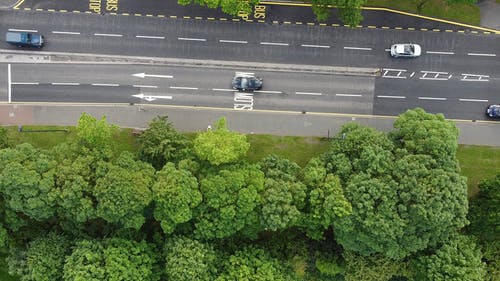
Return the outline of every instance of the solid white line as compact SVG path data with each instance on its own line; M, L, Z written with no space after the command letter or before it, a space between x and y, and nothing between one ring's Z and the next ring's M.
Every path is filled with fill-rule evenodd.
M165 39L165 37L163 36L150 36L136 35L136 38L140 38L155 39Z
M216 91L225 91L234 92L238 90L230 89L219 89L215 88L211 90Z
M53 85L80 85L80 83L72 83L60 82L56 82L54 83L50 83Z
M142 88L158 88L158 86L150 85L133 85L133 87Z
M297 92L294 94L301 95L322 95L322 93L308 92Z
M52 31L52 33L57 34L63 34L76 35L80 35L80 32L75 32L59 31Z
M120 34L110 34L98 33L94 33L95 36L101 36L116 37L121 37L124 35Z
M431 54L438 54L453 55L454 53L455 52L450 52L434 51L426 51L426 53Z
M340 96L351 97L360 97L363 95L359 94L336 94L336 96Z
M98 86L113 87L117 87L120 85L118 84L109 84L95 83L90 84L94 86Z
M406 71L408 70L402 69L395 69L387 68L383 68L383 70L390 71L400 71L401 72Z
M330 48L330 46L324 45L313 45L303 44L300 46L304 47L315 48Z
M289 44L287 43L282 43L266 42L260 42L261 45L269 45L284 46L289 46Z
M15 85L39 85L39 82L13 82L10 84Z
M198 88L192 87L181 87L171 86L168 88L172 89L176 89L191 90L198 90Z
M199 38L189 38L179 37L178 40L191 41L203 41L203 42L207 41L207 39Z
M391 96L381 95L377 95L378 98L384 98L399 99L404 99L407 97L403 96Z
M249 42L245 41L231 40L219 40L219 42L224 43L235 43L242 44L246 44Z
M495 57L496 55L497 54L492 54L476 53L468 53L469 56L484 56Z
M268 91L262 90L253 91L256 93L272 93L279 94L283 92L279 91Z
M16 29L7 29L10 31L26 32L33 32L35 33L39 31L35 30L31 30L17 29Z
M11 103L11 64L8 64L8 103Z
M371 48L355 47L344 47L344 49L355 50L363 50L370 51L373 49Z
M463 101L474 102L488 102L488 100L472 99L459 99L459 101Z
M447 100L447 98L442 98L426 97L418 97L418 99L423 100Z

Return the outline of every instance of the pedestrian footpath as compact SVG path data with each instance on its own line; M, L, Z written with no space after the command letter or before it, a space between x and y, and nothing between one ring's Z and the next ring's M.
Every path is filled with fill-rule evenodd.
M480 8L481 20L481 26L498 30L500 30L500 3L499 3L494 0L481 0L477 3Z

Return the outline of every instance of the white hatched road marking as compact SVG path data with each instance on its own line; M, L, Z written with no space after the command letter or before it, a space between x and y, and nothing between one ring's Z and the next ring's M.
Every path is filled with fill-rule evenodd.
M182 37L178 37L178 40L189 41L200 41L204 42L208 40L207 39L201 38L190 38Z
M80 32L76 32L62 31L52 31L53 34L61 34L76 35L80 35Z
M80 85L80 83L66 82L55 82L50 84L55 85L61 85L76 86Z
M427 97L418 97L418 99L423 100L439 100L443 101L448 99L447 98L443 98Z
M300 46L304 47L313 48L330 48L330 46L326 45L315 45L303 44Z
M437 51L426 51L426 53L431 54L437 54L450 55L454 55L454 52Z
M140 38L153 39L165 39L165 37L163 36L150 36L140 35L136 35L136 38Z
M461 80L461 81L474 82L488 82L490 77L489 75L470 74L462 74L464 73L460 74L464 76ZM471 77L473 78L470 78Z
M118 84L114 84L98 83L93 83L90 85L97 86L112 87L117 87L120 85Z
M301 95L322 95L322 93L310 92L297 92L294 94Z
M16 32L14 31L21 32L34 32L34 33L38 32L37 30L33 30L17 29L12 29L12 28L7 30L12 31Z
M472 102L488 102L488 100L476 99L470 99L463 98L459 99L459 101Z
M115 37L121 37L124 35L120 34L114 34L98 33L94 33L95 36L100 36Z
M171 89L175 89L190 90L198 90L198 88L192 87L183 87L173 86L168 87Z
M419 72L423 73L422 77L419 77L419 79L426 80L438 80L443 81L448 80L453 76L447 72L428 71L421 71ZM432 77L427 77L428 74L434 74L434 76ZM444 77L438 77L440 76L446 76Z
M344 49L353 50L360 50L371 51L372 49L372 48L356 47L344 47Z
M473 56L483 56L494 57L497 55L495 54L479 53L469 53L466 55Z
M404 79L408 78L406 76L402 76L407 72L407 70L401 69L392 69L384 68L383 71L382 77L387 78ZM388 74L391 72L397 72L397 74L396 75Z
M393 96L381 95L377 95L378 98L383 98L398 99L404 99L407 97L403 96Z
M267 42L260 42L261 45L268 45L283 46L289 46L289 44L287 43L283 43Z
M247 41L231 40L219 40L219 42L224 43L234 43L241 44L245 44L249 43Z

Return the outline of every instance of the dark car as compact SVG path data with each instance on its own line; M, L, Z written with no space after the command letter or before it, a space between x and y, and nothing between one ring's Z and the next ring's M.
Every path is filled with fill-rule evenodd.
M42 35L29 33L25 32L7 32L6 35L6 42L10 44L15 45L19 47L33 47L42 48L44 44L44 39Z
M486 115L491 118L500 118L500 105L490 105L486 110Z
M263 79L259 77L257 77L252 73L236 73L232 81L232 88L236 90L243 91L252 91L259 90L262 88L263 84Z

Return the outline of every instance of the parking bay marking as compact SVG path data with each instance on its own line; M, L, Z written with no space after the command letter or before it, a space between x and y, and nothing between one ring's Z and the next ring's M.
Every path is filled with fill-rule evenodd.
M235 92L234 95L234 103L235 101L233 108L236 110L253 110L254 101L252 93L239 92Z

